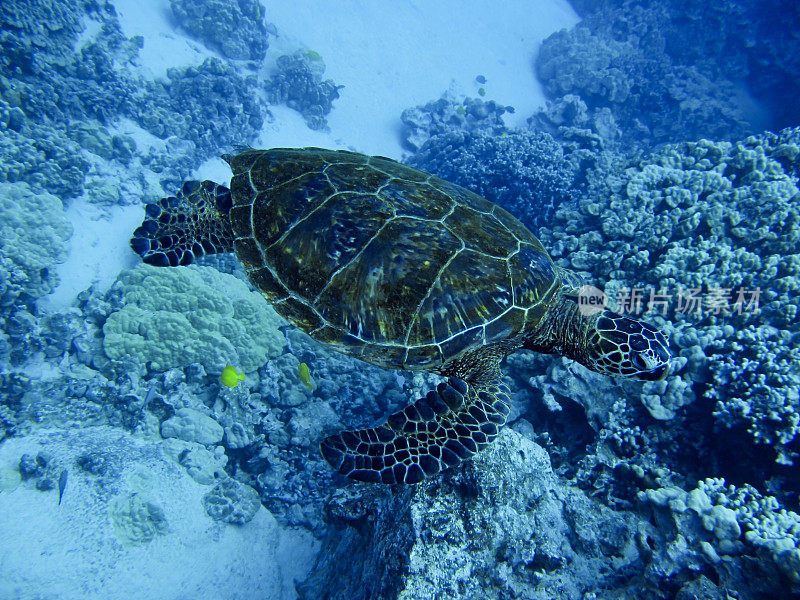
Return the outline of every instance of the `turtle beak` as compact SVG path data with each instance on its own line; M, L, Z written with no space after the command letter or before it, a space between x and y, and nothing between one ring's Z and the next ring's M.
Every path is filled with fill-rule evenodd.
M649 364L637 374L637 378L647 381L661 381L668 375L670 368L670 354L665 345L659 344L653 349L656 356L648 356L646 360ZM644 357L639 356L641 362Z
M664 363L652 370L639 373L637 376L640 379L647 381L660 381L664 379L669 372L669 363Z

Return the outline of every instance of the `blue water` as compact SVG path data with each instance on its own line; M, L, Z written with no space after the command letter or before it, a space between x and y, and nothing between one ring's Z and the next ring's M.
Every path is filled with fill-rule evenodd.
M703 598L776 599L800 597L800 325L800 49L798 4L782 0L705 3L624 0L511 2L502 10L483 3L298 2L290 7L252 0L4 1L0 10L0 599L476 599ZM242 244L235 206L250 203L222 155L274 147L313 146L388 157L472 191L511 214L474 199L478 225L448 220L467 248L481 246L466 295L419 288L430 263L399 238L366 247L383 230L378 209L426 200L430 229L452 240L432 207L441 188L392 182L361 196L372 180L339 174L336 185L364 203L310 232L309 257L330 240L326 260L348 255L361 237L366 249L357 264L394 256L393 269L376 269L362 280L363 304L317 296L316 314L343 319L352 339L387 342L376 359L330 343L288 302L270 304ZM500 361L499 388L486 387L447 355L430 368L385 368L384 351L399 341L385 317L408 297L431 296L439 319L497 332L502 302L523 305L533 280L554 294L537 335ZM370 484L373 474L338 462L323 439L342 440L353 456L385 443L338 435L371 429L421 399L402 419L440 423L470 399L463 380L503 401L501 432L485 429L475 456L467 443L452 469L442 453L397 476L421 483ZM276 259L265 249L257 260L302 271L284 235L300 202L319 202L325 182L278 164L275 185L238 175L286 209L274 212ZM619 314L630 337L601 364L595 334L612 338L603 310ZM291 296L303 299L314 283L275 265ZM213 212L198 213L194 180L211 180ZM472 351L519 333L512 326L492 339L450 336ZM442 264L439 282L457 252L443 242L426 250ZM139 226L162 211L172 238ZM400 273L408 284L383 300L374 281L396 284ZM151 239L169 250L143 265ZM402 439L436 437L433 425Z

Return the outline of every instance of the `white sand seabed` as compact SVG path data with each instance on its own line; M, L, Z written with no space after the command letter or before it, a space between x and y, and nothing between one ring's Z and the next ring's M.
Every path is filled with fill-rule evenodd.
M505 116L509 126L520 126L545 101L534 73L533 60L542 40L555 31L573 25L578 19L566 0L505 0L500 11L494 0L334 0L264 0L267 21L275 25L279 36L271 38L265 65L273 65L277 56L300 49L314 50L322 55L327 67L325 76L344 86L329 118L330 132L309 132L300 117L285 119L280 107L272 111L278 118L266 124L258 142L265 145L295 147L309 144L331 147L346 147L362 152L398 158L402 155L400 115L404 109L438 99L445 90L477 97L480 86L486 89L486 98L515 107L516 113ZM183 31L174 28L168 0L116 0L115 4L125 36L143 35L140 70L153 76L162 76L168 67L195 64L216 53L189 39ZM475 81L480 74L488 80L483 86Z
M271 41L271 51L290 52L299 46L319 52L328 68L324 76L344 86L328 118L332 139L360 152L401 158L400 115L404 109L438 99L446 89L478 98L478 88L485 87L486 99L515 107L516 113L507 117L507 125L520 126L545 101L534 72L533 61L542 40L555 31L573 25L579 19L565 0L507 0L501 3L491 0L407 0L403 2L387 0L264 0L267 20L277 25L279 38ZM295 147L291 139L269 136L269 141ZM475 82L478 75L487 77L485 86Z
M66 215L74 226L67 261L56 268L61 282L52 293L37 302L40 309L55 311L74 305L78 294L94 284L101 290L107 290L115 280L122 269L134 267L138 262L136 255L128 248L128 241L133 230L141 223L144 213L142 206L109 207L92 205L85 197L76 200L67 208Z
M144 37L144 44L139 53L139 71L148 78L165 77L167 68L201 64L208 56L217 56L217 54L200 43L187 37L181 30L174 28L169 0L114 0L113 4L116 10L123 34L128 38L138 35Z
M33 435L6 439L0 449L0 599L31 600L54 598L61 600L219 600L294 600L294 581L306 574L319 547L307 531L281 527L267 510L260 507L251 521L239 526L213 521L205 512L202 499L211 487L198 484L181 468L159 450L159 442L142 440L108 426L82 429L41 431ZM22 453L35 454L46 451L53 461L69 471L62 504L58 505L58 490L38 491L32 481L20 481L17 466ZM74 466L77 457L88 452L103 452L112 466L102 478ZM120 511L121 501L132 501L137 507L150 502L163 514L163 527L148 540L142 536L153 530L144 510Z

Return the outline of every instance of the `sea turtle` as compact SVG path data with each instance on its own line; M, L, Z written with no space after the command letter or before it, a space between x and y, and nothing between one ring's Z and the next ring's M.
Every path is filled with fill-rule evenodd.
M388 483L415 483L471 457L496 437L509 412L509 389L501 383L500 360L520 348L565 355L600 373L652 381L666 377L670 355L664 335L642 322L607 311L585 311L578 301L575 278L555 265L536 237L507 211L468 190L385 157L315 148L251 150L223 156L234 172L229 189L209 181L186 181L177 195L146 206L146 219L134 233L130 246L149 264L163 266L187 265L200 255L235 251L253 285L270 299L276 311L314 338L340 352L381 367L438 373L450 379L378 426L331 435L321 442L321 454L336 471L355 480Z

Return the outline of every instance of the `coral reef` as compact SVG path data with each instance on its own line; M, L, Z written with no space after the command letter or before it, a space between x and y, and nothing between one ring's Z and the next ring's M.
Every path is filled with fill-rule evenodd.
M186 0L170 0L170 6L173 15L183 29L212 49L217 49L226 57L231 59L260 61L264 58L269 45L267 28L264 22L264 7L258 0L237 0L233 3L219 0L205 0L201 2Z
M36 191L47 191L66 200L83 194L85 177L89 168L89 163L80 153L79 146L67 137L66 131L62 128L45 124L39 124L25 118L23 114L16 129L0 123L0 154L3 158L0 168L0 181L29 183ZM0 99L0 109L9 105ZM12 110L22 113L18 107Z
M104 208L133 204L174 189L202 160L253 138L263 125L268 103L283 103L302 114L311 129L323 129L342 87L326 77L321 55L309 49L280 57L268 81L259 77L271 30L255 0L171 0L172 15L184 30L223 57L169 70L165 78L147 79L136 67L142 38L126 39L111 3L73 0L9 0L0 4L0 430L0 519L3 531L22 540L28 523L65 514L94 548L115 547L114 556L156 561L165 547L185 556L179 540L198 539L184 580L223 596L214 566L255 579L282 558L281 525L304 531L305 553L318 551L311 534L325 541L314 572L298 589L307 598L483 597L564 598L784 598L800 590L797 507L800 400L798 305L800 301L800 128L742 137L759 115L746 103L748 91L772 109L775 122L797 122L798 40L770 31L774 17L751 0L704 7L684 1L575 0L586 19L545 42L536 65L549 101L524 130L509 130L502 119L514 108L479 98L444 97L402 112L403 142L415 152L407 161L494 200L536 230L557 263L604 289L610 305L663 327L676 354L670 378L645 385L602 377L566 360L522 351L504 362L504 378L513 390L510 427L475 461L415 488L392 489L346 484L328 468L318 452L319 439L333 432L372 425L435 387L438 375L381 370L333 351L280 320L263 298L249 288L235 256L213 256L190 268L124 270L111 292L88 288L73 307L49 313L36 303L57 285L55 265L64 260L72 232L64 210L74 201ZM88 585L123 568L69 546L42 578L80 571ZM4 553L4 580L30 579L29 565ZM229 363L247 374L235 389L220 385L218 373ZM16 496L56 506L56 492L64 497L56 513L14 504ZM303 386L297 366L308 364L314 389ZM278 575L269 570L267 586L278 590ZM783 7L790 27L798 12Z
M252 520L260 506L258 493L251 487L232 479L225 479L214 486L203 498L203 504L207 513L212 519L235 525L242 525Z
M113 6L109 3L80 3L73 0L37 0L33 2L10 0L0 9L3 37L0 45L0 94L13 106L19 106L27 118L42 122L48 120L63 122L73 119L94 118L104 123L120 113L134 114L139 88L134 80L115 65L128 63L139 50L141 39L126 40L122 34ZM101 23L99 34L78 45L78 35L85 29L84 19L86 15Z
M779 594L779 582L767 579L774 571L751 563L747 557L732 553L719 565L710 561L681 563L673 546L672 530L666 534L635 512L613 511L579 491L560 482L551 469L546 452L529 440L506 428L493 445L461 471L445 474L440 480L395 493L362 485L335 492L328 502L327 517L331 526L311 576L299 586L300 598L344 599L365 594L374 599L430 597L444 593L448 598L515 597L552 600L597 597L666 599L691 596L693 590L706 588L709 598L724 598L723 590L734 588L741 599L754 599L771 590ZM705 517L714 534L705 530L697 543L715 536L719 541L737 536L732 508L718 507ZM361 561L347 560L354 555L364 557Z
M122 307L108 316L103 327L103 345L106 355L111 359L134 358L157 372L200 362L208 372L218 374L229 363L246 372L253 371L265 363L268 358L280 354L285 343L282 333L277 329L282 321L261 295L252 292L238 279L206 267L195 266L183 269L168 269L140 265L122 273L114 286L121 295Z
M793 465L798 457L796 440L800 429L800 350L796 342L797 332L766 325L750 325L723 339L714 340L707 348L710 362L711 381L706 396L716 400L714 418L722 428L736 432L743 428L754 443L774 448L776 462Z
M542 240L558 264L583 273L586 279L604 287L611 302L638 313L649 310L652 319L669 327L682 360L678 375L684 383L648 384L644 393L661 397L652 414L666 406L668 419L680 407L692 402L693 392L686 387L698 385L718 402L717 423L728 426L746 421L755 441L771 444L776 455L786 460L785 445L793 440L797 408L791 341L796 331L797 289L793 283L799 274L793 257L800 234L800 211L796 171L800 130L785 130L777 134L767 133L735 143L704 141L672 145L642 160L611 159L591 175L589 189L578 199L578 210L557 209L551 226L540 231ZM775 387L775 396L765 393L763 387L744 388L746 380L755 383L760 377ZM771 327L756 327L757 314L769 319ZM775 419L777 414L788 415L785 425ZM773 364L773 356L790 362ZM690 290L697 290L690 302Z
M284 104L302 114L309 128L316 130L323 130L327 128L325 116L330 113L333 101L339 98L339 90L344 86L338 85L331 79L322 80L326 67L322 58L317 52L297 50L294 54L283 55L277 58L276 70L264 84L269 101L274 104Z
M668 516L672 530L668 545L656 550L659 561L659 569L666 574L686 568L693 569L711 568L722 572L734 573L737 568L742 569L742 558L749 555L761 559L743 570L750 571L755 567L762 570L761 577L765 580L771 580L778 587L788 590L800 583L800 515L791 511L781 510L780 505L774 497L762 495L751 486L735 487L718 478L701 480L697 487L689 492L670 486L640 492L641 499L661 509ZM769 593L770 586L765 586L764 593Z
M255 93L256 82L254 76L242 77L230 63L214 58L207 58L199 67L169 68L166 79L152 82L143 101L148 104L148 108L130 116L148 131L162 139L174 136L181 140L184 145L193 145L184 148L182 154L218 155L223 147L240 144L254 136L262 127L264 120L264 107ZM164 156L162 160L170 161L170 156Z
M0 298L4 311L18 309L51 292L58 283L55 265L65 261L73 228L64 211L62 203L58 198L46 192L36 194L26 183L0 184Z
M795 102L787 101L796 96L800 90L799 42L795 36L785 34L789 31L795 31L800 23L800 15L795 6L782 0L744 0L719 2L710 7L685 0L669 0L662 2L631 0L572 0L571 4L595 32L607 38L636 41L646 53L665 53L677 64L696 65L702 73L719 74L734 82L746 82L750 90L768 109L775 128L797 125L799 116Z
M562 148L549 134L532 131L512 131L499 136L483 132L470 134L468 126L466 131L434 134L408 161L411 165L463 186L502 206L534 231L541 225L549 223L555 208L570 199L576 176L575 165L566 159Z
M132 544L145 544L149 542L157 535L165 535L168 530L168 524L163 510L158 504L144 498L136 493L127 493L119 496L112 501L109 512L117 536L123 543Z
M414 151L419 151L432 137L450 133L499 134L507 130L501 116L507 112L514 112L513 107L502 106L493 101L485 101L479 98L456 98L452 93L445 93L438 100L432 101L424 105L406 109L401 114L403 129L402 137L405 144Z
M534 120L538 125L553 130L565 125L591 129L608 140L620 139L625 143L650 143L707 137L731 139L748 132L749 127L734 84L729 81L701 72L695 65L675 63L659 44L646 35L629 34L613 35L595 26L596 21L590 20L570 30L556 32L544 41L536 60L536 72L551 103L548 109L537 114ZM577 102L581 110L563 111L555 106ZM627 12L626 18L633 21L636 17Z
M109 154L108 139L101 127L125 116L161 139L173 138L172 147L142 161L164 175L166 185L179 185L183 174L211 155L218 155L222 147L246 142L262 127L265 109L256 92L255 76L244 77L229 63L212 57L197 66L170 69L166 79L149 80L124 66L136 60L143 39L124 39L114 8L108 3L86 4L69 1L21 3L11 0L0 9L3 33L0 48L0 156L6 157L0 170L0 179L10 181L26 180L65 199L81 195L89 164L69 137L101 156ZM132 158L132 139L111 135L111 154L125 164ZM79 42L85 15L100 23L99 31ZM262 21L260 4L242 1L237 9ZM231 35L225 41L236 42Z
M35 457L30 454L23 454L19 462L19 470L22 480L31 480L35 482L35 488L40 491L47 491L56 489L59 484L59 480L63 477L64 471L63 467L54 461L51 456L44 452L39 452Z

